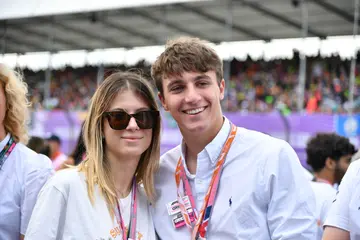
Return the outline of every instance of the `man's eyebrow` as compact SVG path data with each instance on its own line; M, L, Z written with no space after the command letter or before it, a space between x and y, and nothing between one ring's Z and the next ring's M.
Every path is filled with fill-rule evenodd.
M203 74L196 76L194 79L194 81L202 80L206 79L210 79L210 77L209 76L205 74Z
M179 84L183 83L183 80L177 79L172 81L167 85L167 89L169 89L173 86L177 84Z

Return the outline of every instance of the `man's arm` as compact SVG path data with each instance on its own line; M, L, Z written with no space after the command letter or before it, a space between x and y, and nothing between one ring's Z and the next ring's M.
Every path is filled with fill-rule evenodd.
M294 150L285 142L280 142L281 146L270 155L265 169L264 180L267 181L267 188L269 200L267 218L271 239L279 239L286 240L290 239L305 240L311 240L315 239L316 233L316 220L315 216L316 210L315 197L309 182L306 178L303 172L303 168Z
M322 240L350 240L350 235L348 231L339 228L333 227L326 227L324 231L324 232Z

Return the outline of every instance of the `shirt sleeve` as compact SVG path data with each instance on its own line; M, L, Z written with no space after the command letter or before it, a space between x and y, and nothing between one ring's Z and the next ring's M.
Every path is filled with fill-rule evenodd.
M44 164L44 165L40 167L35 167L26 172L24 182L22 187L21 208L21 221L20 232L24 235L26 231L31 215L37 199L39 192L48 179L53 175L54 171L52 167L49 159L38 155L39 159L34 160L44 160L40 162Z
M40 192L27 229L25 236L25 240L37 240L42 239L51 240L60 239L63 231L64 222L65 218L64 214L66 210L66 198L62 192L52 184L51 179L50 179Z
M316 238L315 198L309 181L306 178L299 160L294 150L288 144L284 142L282 147L270 157L272 159L268 161L265 172L265 178L268 182L267 188L269 199L267 218L271 239L279 239L286 240L290 239L305 240L312 240Z
M327 216L324 226L331 226L339 228L350 232L349 225L349 207L352 191L352 186L356 186L354 182L358 171L358 166L359 168L358 162L353 162L349 167L339 187L339 190L335 198Z

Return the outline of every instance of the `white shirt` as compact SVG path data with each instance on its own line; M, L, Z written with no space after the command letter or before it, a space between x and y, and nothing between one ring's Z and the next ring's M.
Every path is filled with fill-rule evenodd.
M31 214L37 198L38 193L49 177L53 174L53 170L50 159L43 155L38 154L20 143L17 143L15 147L5 162L0 171L0 240L20 239L20 234L25 234ZM0 151L2 150L10 138L9 133L0 143Z
M246 240L253 239L262 240L279 239L314 240L316 231L315 214L315 199L309 183L306 179L300 162L295 152L286 142L261 133L242 128L238 128L237 134L225 161L217 195L209 225L207 236L207 240L225 240L229 239ZM177 162L180 156L184 159L184 145L175 148L164 154L161 159L160 169L155 179L158 200L152 209L155 228L161 239L190 239L190 232L185 226L180 229L175 229L172 224L165 205L170 202L176 200L176 187L174 174ZM192 188L196 206L199 211L207 191L217 159L230 131L230 123L226 118L222 128L212 141L198 154L196 176L191 176L184 163L185 170Z
M41 191L27 230L26 235L26 240L40 240L38 239L55 240L96 240L121 239L121 229L117 223L115 216L111 219L105 200L97 187L95 187L94 198L94 205L92 205L88 196L84 173L74 168L59 171L50 179ZM155 240L155 233L152 220L150 215L149 208L143 189L139 187L137 202L137 235L135 240ZM131 193L129 196L120 202L122 216L126 227L128 227L130 215L131 202Z
M321 240L322 239L323 231L323 225L327 216L329 210L334 199L336 195L336 190L329 184L321 182L316 182L312 181L310 182L312 189L313 189L316 201L316 208L317 230L317 240Z
M303 171L307 180L312 181L314 179L314 175L307 170L308 169L303 168Z
M326 220L324 226L331 226L339 228L350 232L350 239L360 239L360 173L360 161L356 161L351 163L347 171L340 184L338 193L331 207Z

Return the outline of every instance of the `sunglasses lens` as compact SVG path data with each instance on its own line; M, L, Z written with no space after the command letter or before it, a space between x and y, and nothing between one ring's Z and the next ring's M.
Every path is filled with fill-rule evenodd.
M155 125L157 120L159 116L159 112L157 111L143 111L130 115L125 112L119 111L115 111L117 112L108 112L107 118L109 123L110 127L115 130L122 130L126 129L128 125L131 118L134 117L139 128L142 129L151 129Z
M157 111L142 111L133 115L136 120L138 127L142 129L149 129L153 128L156 122L159 115Z
M122 130L127 128L125 127L127 127L131 117L125 112L119 112L113 112L108 115L109 126L115 130Z

